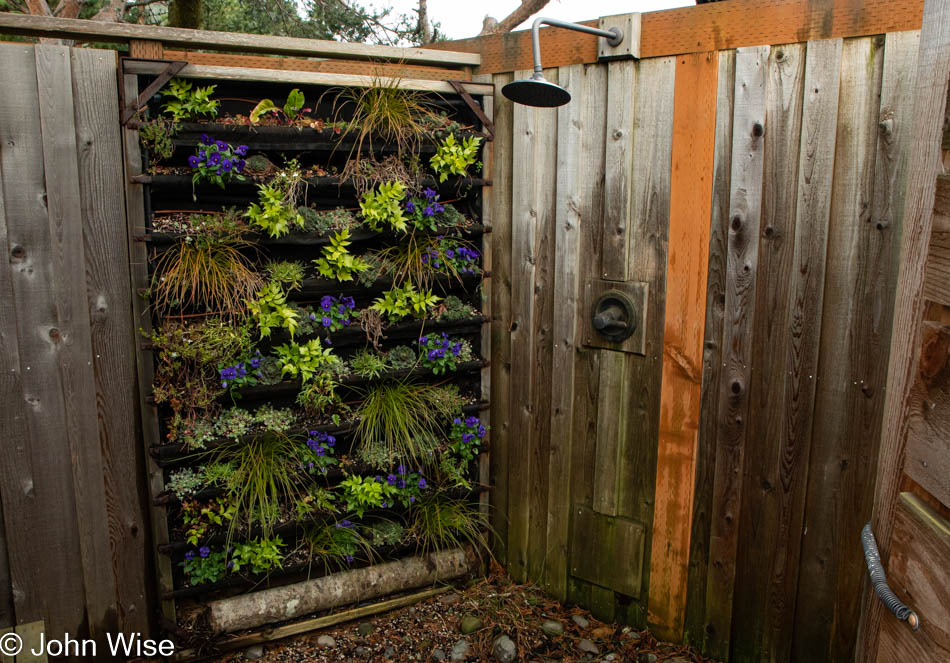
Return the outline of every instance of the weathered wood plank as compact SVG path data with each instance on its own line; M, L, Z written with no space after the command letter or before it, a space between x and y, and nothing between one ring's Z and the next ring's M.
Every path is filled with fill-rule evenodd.
M618 495L621 481L620 454L623 443L630 429L629 412L621 406L628 400L627 356L617 351L605 350L601 353L598 401L599 405L597 413L596 442L594 461L593 506L598 513L611 516L618 515Z
M716 461L710 534L710 565L707 581L706 606L709 647L713 657L724 659L728 656L735 576L744 452L746 443L753 327L763 173L768 47L738 49L736 56L736 64L728 246L724 316L723 365L718 406L719 430L716 443Z
M147 248L143 243L134 241L135 234L144 232L145 213L144 208L143 185L133 182L132 177L142 173L142 162L138 130L126 129L122 133L126 190L125 197L127 228L127 247L130 270L130 290L135 293L149 285ZM140 423L147 486L150 499L164 490L163 471L149 452L150 448L161 443L156 406L148 400L152 388L154 375L154 357L138 342L135 346L137 389L137 419ZM151 532L151 554L156 576L157 596L173 590L172 562L169 557L158 552L156 547L169 541L167 514L163 507L154 505L149 498L149 521ZM132 300L132 327L150 335L152 328L151 314L145 301L136 295ZM137 76L126 75L120 84L125 85L125 98L134 98L138 93ZM161 602L161 616L174 622L176 618L175 603L169 599Z
M620 103L607 103L607 134L605 158L610 167L606 172L604 188L604 203L602 269L601 274L603 279L623 281L627 279L629 246L631 237L630 216L632 210L630 205L634 168L634 147L635 105L637 98L637 66L633 60L611 63L607 65L607 79L608 89L622 92L617 98Z
M50 633L84 634L85 600L75 497L69 479L73 476L66 430L64 394L54 337L65 343L64 335L76 329L69 321L62 328L51 293L55 287L49 211L45 204L46 192L34 46L2 44L0 54L5 66L0 69L0 144L0 154L8 252L5 303L13 317L2 316L7 323L4 376L11 375L20 388L4 393L10 409L3 412L20 413L23 418L12 422L16 436L9 436L4 463L0 464L0 488L3 494L5 524L8 532L27 532L31 535L7 539L17 619L20 623L44 620Z
M924 286L924 295L927 299L945 306L950 306L950 232L934 232L931 238L926 267L926 276Z
M183 78L195 78L240 81L248 81L329 86L356 87L369 87L373 85L374 75L358 75L315 72L302 72L222 66L188 64L176 76ZM452 95L457 94L454 87L443 81L401 78L396 81L396 87ZM155 75L161 72L166 64L160 63L129 61L125 67L126 73ZM472 95L493 95L494 89L491 85L464 82L463 87ZM0 20L6 14L0 14Z
M731 651L735 660L753 660L761 647L765 625L765 608L771 576L770 554L774 538L780 535L777 499L784 445L781 435L785 412L786 385L787 301L789 295L796 231L796 211L806 52L802 44L774 46L769 54L767 69L762 205L756 280L748 395L749 404L741 488L742 494L739 522L737 568L742 570L735 589ZM823 148L833 154L833 142Z
M714 150L714 165L705 319L700 418L691 531L684 635L687 642L705 650L705 608L706 582L709 563L709 543L712 499L715 470L715 445L718 427L718 402L720 382L726 278L727 242L728 233L735 68L735 51L720 51L718 55L718 84L716 110L716 134Z
M115 582L112 572L104 484L97 420L95 379L90 361L91 343L90 316L87 291L82 209L69 51L66 46L38 45L35 50L37 82L49 227L51 280L50 285L57 323L48 331L56 359L65 418L63 434L69 446L77 522L83 525L78 527L89 634L104 641L105 633L116 630Z
M894 314L887 372L885 401L874 494L872 522L884 560L888 557L891 545L894 515L910 419L907 415L910 405L909 398L918 365L919 333L924 304L923 289L926 259L932 227L936 178L940 165L940 145L950 73L950 4L933 0L926 0L918 54L918 66L913 90L914 108L910 123L911 142L904 187L905 197ZM863 662L874 660L877 650L877 640L883 613L881 604L865 585L856 660Z
M950 506L950 327L938 323L924 322L922 332L919 367L911 390L907 415L909 425L904 471L916 482L945 505Z
M354 60L383 61L416 64L429 64L446 67L478 66L482 60L478 54L453 52L446 50L378 46L347 42L175 28L119 22L90 21L34 15L4 14L0 18L0 30L9 34L22 34L88 41L150 40L162 42L164 45L198 49L292 55L299 55L310 58L326 57Z
M502 565L506 565L508 544L509 472L512 457L517 446L511 436L511 347L510 343L512 279L512 231L513 103L501 94L493 98L495 134L493 150L491 199L482 204L490 202L492 218L491 260L492 266L492 319L490 329L492 354L491 365L493 396L490 409L492 450L490 470L493 484L491 493L492 515L491 522L496 535L496 556ZM512 74L502 74L492 78L499 89L513 79Z
M947 571L950 566L950 523L912 494L903 492L899 498L895 515L894 530L894 543L887 569L888 583L897 595L915 611L920 619L920 626L915 632L905 623L887 614L883 620L877 657L879 663L902 660L937 662L950 659L950 612L946 609L950 602L950 575Z
M934 210L932 226L934 232L950 232L950 174L942 174L937 177L936 184Z
M689 55L676 58L670 198L669 247L667 263L665 326L663 344L662 377L656 485L656 502L653 523L649 602L649 620L659 637L679 641L683 636L690 532L701 401L704 318L706 304L710 241L709 220L712 206L716 128L716 116L708 110L716 105L719 61L716 52Z
M888 348L894 279L895 233L899 233L899 218L893 218L901 193L893 184L900 179L906 142L881 140L879 123L884 112L892 119L895 135L900 136L911 111L903 102L913 97L901 84L911 79L901 41L889 41L886 49L883 37L845 41L843 47L834 182L828 245L817 386L799 577L809 579L799 585L792 657L797 660L820 658L840 660L853 656L860 589L867 572L860 549L845 544L859 533L871 512L871 479L876 461L876 446L867 442L878 439L885 387L884 359ZM813 619L806 606L826 606L828 619Z
M104 474L106 513L111 564L116 586L118 627L129 633L147 633L150 619L146 590L150 573L146 566L146 512L142 497L143 469L133 442L140 436L136 412L135 342L139 331L133 327L131 303L136 296L131 292L122 159L121 133L118 122L116 60L112 50L70 49L85 252L85 270L91 321L91 353L95 379L96 408Z

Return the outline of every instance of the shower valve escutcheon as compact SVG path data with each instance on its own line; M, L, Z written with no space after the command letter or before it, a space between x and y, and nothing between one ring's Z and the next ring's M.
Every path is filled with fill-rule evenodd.
M624 293L615 290L605 292L598 298L594 304L592 312L592 324L598 335L609 341L618 343L624 341L632 335L637 328L637 313L633 301Z

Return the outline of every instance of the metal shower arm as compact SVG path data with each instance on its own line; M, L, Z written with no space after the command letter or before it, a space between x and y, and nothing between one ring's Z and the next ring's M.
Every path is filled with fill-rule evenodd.
M551 18L537 17L532 24L532 43L534 70L536 76L542 72L539 29L542 24L595 35L607 39L609 46L618 46L624 39L623 31L618 27L613 27L609 30L604 30L587 26L580 24Z

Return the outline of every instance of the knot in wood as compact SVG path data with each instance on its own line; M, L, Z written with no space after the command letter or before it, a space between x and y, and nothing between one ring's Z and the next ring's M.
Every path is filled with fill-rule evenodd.
M11 254L13 258L18 260L25 257L25 249L21 246L17 245L11 250Z
M56 327L49 329L49 338L54 342L58 343L62 337L60 332Z
M741 229L742 225L742 220L739 215L735 215L732 219L731 225L733 230L737 231Z
M734 380L731 384L731 391L735 394L740 394L743 388L740 380Z
M764 126L759 122L753 123L752 134L756 138L763 136L764 132Z

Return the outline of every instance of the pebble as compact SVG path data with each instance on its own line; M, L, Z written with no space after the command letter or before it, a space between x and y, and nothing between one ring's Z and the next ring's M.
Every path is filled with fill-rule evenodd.
M609 653L604 659L605 662L614 661L617 657L617 655L613 653Z
M655 654L647 652L641 652L638 656L639 663L655 663L659 659Z
M464 639L460 639L453 647L451 651L451 661L464 661L469 655L471 648L470 643Z
M460 596L456 593L449 593L442 596L439 600L441 604L446 605L452 605L456 604L461 600Z
M254 645L245 650L244 655L245 660L255 660L260 659L263 655L263 645Z
M431 654L431 659L439 661L445 661L446 656L443 650L437 648L437 649L433 650Z
M502 635L495 640L492 651L495 658L499 663L511 663L517 658L517 649L514 642L506 635Z
M555 636L562 635L564 631L563 625L561 622L554 620L547 620L542 623L541 628L547 634Z
M396 651L394 647L390 646L386 646L384 650L384 654L385 658L390 659L394 659L396 655Z
M321 635L317 640L317 644L322 647L335 647L336 643L335 639L331 636L327 635Z
M361 646L356 648L355 652L358 656L362 657L366 657L370 654L370 650L368 648Z
M465 615L460 622L460 629L463 634L468 635L473 633L482 628L482 621L478 617L471 615Z
M370 635L374 631L374 627L372 623L367 622L363 622L358 626L357 630L360 635L365 637Z
M591 641L587 639L583 639L578 642L577 647L582 651L590 654L595 655L599 654L599 650L597 646Z
M578 627L582 629L586 629L590 626L590 622L586 618L581 615L576 614L571 617L574 622Z

